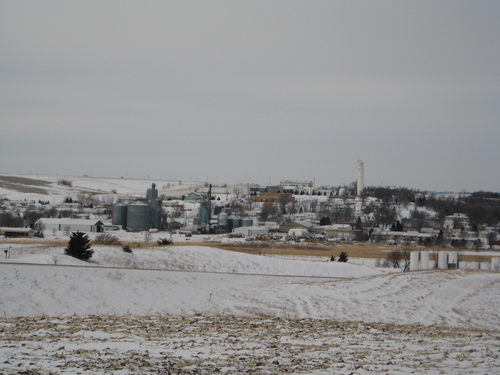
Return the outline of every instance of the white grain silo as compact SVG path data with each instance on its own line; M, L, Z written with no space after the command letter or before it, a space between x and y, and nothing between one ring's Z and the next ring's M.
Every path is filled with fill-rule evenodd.
M357 196L361 196L362 191L364 187L364 165L363 161L359 160L358 159L357 166Z

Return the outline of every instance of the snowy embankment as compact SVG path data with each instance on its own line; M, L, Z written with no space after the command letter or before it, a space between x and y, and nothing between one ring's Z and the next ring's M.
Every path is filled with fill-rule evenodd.
M263 316L298 318L309 318L405 324L442 325L497 329L500 325L500 274L492 272L434 271L380 275L380 271L361 266L331 262L308 262L280 260L202 247L170 247L172 248L135 250L132 255L113 248L97 249L93 260L101 266L96 268L60 266L66 261L78 263L75 259L60 254L62 250L31 250L29 255L21 255L9 261L37 261L45 266L1 263L0 290L0 313L6 317L43 315L60 316L96 314L101 315L153 314L184 315L204 314L210 315ZM124 259L136 259L133 263L120 266L202 271L198 272L170 272L162 270L127 269L113 269L101 267L107 265L116 266ZM308 278L303 275L357 277L353 279ZM208 273L214 270L233 273L239 272L247 275ZM276 275L296 275L296 277L251 275L264 273Z

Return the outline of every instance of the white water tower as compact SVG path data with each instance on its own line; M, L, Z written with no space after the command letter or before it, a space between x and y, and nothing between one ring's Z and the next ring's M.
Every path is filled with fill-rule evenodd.
M361 196L362 191L364 187L364 165L363 161L359 160L358 159L357 166L357 172L358 170L357 177L357 196Z

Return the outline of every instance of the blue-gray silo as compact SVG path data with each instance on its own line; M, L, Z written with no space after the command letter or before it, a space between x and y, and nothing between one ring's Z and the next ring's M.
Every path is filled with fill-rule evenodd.
M253 224L253 219L248 217L246 217L241 220L241 225L244 227L251 227Z
M150 218L149 214L150 212L149 205L138 201L128 205L127 210L127 229L134 231L144 231L150 229Z
M112 217L112 224L114 225L118 225L123 229L125 229L127 224L127 205L123 204L117 204L113 206Z
M232 216L229 216L229 223L230 227L229 230L233 230L236 228L241 227L241 220L238 216L234 215L230 215Z

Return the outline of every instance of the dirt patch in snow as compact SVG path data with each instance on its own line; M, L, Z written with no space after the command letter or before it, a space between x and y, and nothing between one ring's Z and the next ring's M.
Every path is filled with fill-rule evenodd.
M32 179L20 177L10 176L0 176L0 187L9 190L13 190L21 193L38 194L48 194L47 190L40 188L45 186L47 187L51 185L51 182L42 180Z

